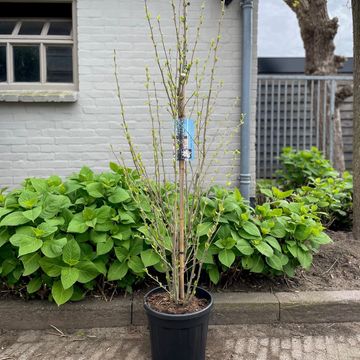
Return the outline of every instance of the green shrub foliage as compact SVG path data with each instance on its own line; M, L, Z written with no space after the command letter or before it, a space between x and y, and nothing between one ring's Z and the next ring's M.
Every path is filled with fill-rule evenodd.
M51 288L50 297L59 305L71 300L79 300L100 281L114 282L118 286L130 291L132 286L147 274L158 276L162 271L162 259L146 238L147 227L141 220L140 211L151 213L146 197L142 198L131 196L136 189L129 189L125 180L124 169L111 163L112 172L96 174L86 167L64 181L58 176L52 176L47 179L30 178L25 180L22 187L7 194L0 193L0 279L9 286L21 283L26 285L28 293L32 294ZM321 245L332 241L324 232L317 213L320 204L307 201L301 196L294 196L292 201L287 200L293 191L282 192L274 187L271 191L271 201L252 209L245 203L237 189L230 191L221 187L213 187L201 200L201 217L195 220L197 235L205 237L213 226L217 227L214 240L210 245L205 240L198 248L197 257L204 260L204 270L215 285L219 281L221 274L235 264L256 273L286 274L292 276L298 265L308 269L311 265L313 252ZM164 186L167 201L171 201L172 183ZM138 178L138 186L145 186ZM169 250L173 246L169 238Z
M278 181L285 189L292 189L307 185L312 182L317 178L337 178L339 175L337 171L331 166L329 160L325 159L321 152L316 147L312 147L311 150L305 150L297 151L289 147L284 147L280 156L281 170L277 171Z
M296 151L291 148L284 148L280 157L280 161L282 170L278 171L279 178L277 182L280 187L285 190L294 189L292 197L292 201L302 201L308 205L316 205L322 222L327 227L335 229L350 229L352 221L352 202L353 180L351 173L345 172L341 175L334 169L317 148L314 147L309 150ZM263 182L258 185L261 193L264 195L269 194L269 183Z

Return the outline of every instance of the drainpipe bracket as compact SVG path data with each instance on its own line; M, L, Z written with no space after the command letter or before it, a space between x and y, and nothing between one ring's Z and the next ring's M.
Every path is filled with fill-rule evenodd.
M240 174L239 179L240 180L240 184L244 184L248 185L251 184L251 174Z

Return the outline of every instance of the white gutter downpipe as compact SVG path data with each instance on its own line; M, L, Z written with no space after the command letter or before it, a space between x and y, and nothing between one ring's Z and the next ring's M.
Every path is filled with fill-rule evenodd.
M240 191L245 200L250 200L250 186L251 182L250 163L250 139L251 109L252 63L253 31L253 0L241 0L242 14L242 75L241 98L241 111L244 116L244 122L241 128L240 160Z

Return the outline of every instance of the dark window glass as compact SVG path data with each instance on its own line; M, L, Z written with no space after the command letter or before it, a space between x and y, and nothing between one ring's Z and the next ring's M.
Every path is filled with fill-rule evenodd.
M15 82L40 82L40 67L39 46L38 45L34 46L13 46L14 66L14 78Z
M6 61L6 46L0 45L0 82L4 82L7 80Z
M72 25L70 21L66 22L53 22L51 23L48 31L48 35L70 35L72 27Z
M72 52L72 46L48 46L46 50L47 70L47 82L54 82L58 83L60 82L69 83L73 82L73 75Z
M40 17L51 18L63 18L72 19L72 4L68 2L64 3L42 3L36 2L32 3L26 2L9 2L0 2L0 11L1 17L14 17L18 18L31 17L42 18Z
M19 31L19 35L40 35L44 24L44 22L39 22L33 21L35 22L23 22Z
M14 28L16 24L16 22L14 21L0 21L0 34L4 35L8 35L12 34Z

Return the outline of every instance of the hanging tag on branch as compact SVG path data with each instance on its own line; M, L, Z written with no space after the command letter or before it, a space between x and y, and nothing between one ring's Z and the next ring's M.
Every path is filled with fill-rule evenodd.
M175 123L176 145L177 160L194 160L195 156L194 141L194 121L191 119L178 119Z

